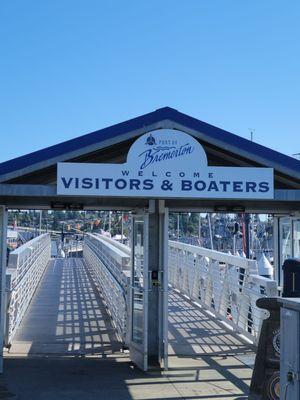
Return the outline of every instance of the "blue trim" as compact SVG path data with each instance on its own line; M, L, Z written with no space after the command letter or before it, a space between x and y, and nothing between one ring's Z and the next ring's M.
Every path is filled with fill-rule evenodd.
M177 115L177 119L171 118L181 124L204 134L219 141L239 149L263 158L264 160L274 162L294 171L299 175L300 173L300 161L294 158L278 152L262 145L256 143L244 138L196 119L187 115L174 110Z
M167 119L199 132L223 143L241 150L249 152L261 157L265 160L275 162L299 174L300 172L300 162L293 158L243 138L219 128L213 126L182 113L169 107L165 107L155 111L121 123L60 143L26 155L0 163L0 170L2 175L25 168L27 167L79 149L96 143L100 143L105 140L120 137L129 132Z
M153 112L97 131L96 131L43 149L7 161L0 164L0 176L11 172L16 171L41 162L79 149L96 143L100 143L105 140L119 136L121 136L126 133L161 120L162 118L161 113Z

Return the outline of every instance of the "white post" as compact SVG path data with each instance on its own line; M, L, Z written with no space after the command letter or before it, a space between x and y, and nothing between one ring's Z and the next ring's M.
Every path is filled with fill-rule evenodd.
M111 237L111 211L109 211L109 225L108 230Z
M39 235L41 235L42 223L42 210L40 210L39 221Z
M253 230L254 226L254 218L252 214L251 213L252 219L250 226L251 226L250 231L250 241L251 247L250 245L251 250L250 253L251 253L249 258L252 259L254 259L254 228ZM256 255L257 257L257 254Z
M180 215L181 214L177 213L177 239L179 242L180 230Z
M236 255L236 234L234 234L233 237L233 255Z
M201 215L199 212L198 217L198 234L199 246L201 246Z
M35 211L33 211L31 212L32 220L32 230L34 236L35 234Z
M124 231L124 223L123 221L124 215L122 211L121 216L121 243L124 243L123 239Z
M280 239L279 218L280 217L274 216L273 217L273 254L274 264L273 262L274 268L274 278L277 282L279 286L283 286L283 276L281 267L280 262L281 262L280 257L280 250L281 252L280 244L281 246Z
M214 250L213 239L212 230L211 221L211 217L209 213L208 214L207 213L208 217L209 231L210 235L211 249Z
M6 293L5 294L6 284L6 273L7 251L7 211L5 206L0 206L0 280L1 278L0 285L0 289L1 293L0 300L0 343L1 347L0 350L0 373L4 372L3 371L3 348L4 334L4 330L6 315L6 301L5 297Z
M106 216L107 218L106 212L104 212L104 216L103 223L102 222L103 226L102 227L103 231L105 231L106 221Z

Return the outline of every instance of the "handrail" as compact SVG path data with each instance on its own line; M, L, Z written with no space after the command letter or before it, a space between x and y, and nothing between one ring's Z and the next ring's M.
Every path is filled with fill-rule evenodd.
M128 256L131 257L131 251L130 247L111 238L101 234L95 233L94 236L96 236L100 238L104 241L111 244L120 250Z
M258 275L258 269L257 262L243 257L235 256L212 250L179 242L169 241L169 285L208 310L215 316L224 321L236 331L251 340L254 344L258 341L262 321L266 316L265 312L256 306L256 300L261 297L277 295L277 285L275 281ZM97 234L88 234L85 238L84 257L101 292L119 333L123 340L126 341L127 325L129 310L129 292L131 248L105 236Z
M120 338L124 345L127 345L128 339L127 335L128 323L128 310L129 294L128 290L130 281L129 272L129 263L130 259L127 254L111 243L104 240L102 236L91 234L86 234L84 239L83 256L85 262L95 283L103 298L107 309L115 326Z
M270 296L277 296L277 282L270 279L259 276L256 261L219 252L212 250L177 242L169 241L169 283L181 292L210 311L217 317L223 320L238 332L245 336L254 343L258 342L262 321L266 316L265 312L256 306L256 300L261 297Z
M5 336L4 341L6 346L10 345L15 334L19 326L38 285L47 265L51 255L51 245L50 234L46 233L39 236L24 244L10 253L8 265L6 273L6 303L7 314L5 328Z

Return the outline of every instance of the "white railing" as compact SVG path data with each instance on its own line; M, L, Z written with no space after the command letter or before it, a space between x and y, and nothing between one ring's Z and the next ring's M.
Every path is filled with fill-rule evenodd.
M263 297L276 297L278 294L276 281L258 275L257 262L243 257L229 255L224 253L178 242L169 241L169 284L181 293L205 308L216 317L224 321L236 331L242 334L254 343L258 342L260 330L263 319L267 317L267 312L256 307L256 299ZM127 324L129 310L128 303L130 276L130 264L131 252L129 247L104 236L96 234L90 234L85 237L83 255L97 285L102 294L120 336L126 343Z
M256 305L256 300L261 297L269 296L273 297L278 295L276 282L258 275L256 261L203 248L178 242L169 241L169 282L171 286L212 312L217 317L225 321L236 331L247 337L255 344L258 340L262 321L266 316L266 311L259 309Z
M14 335L25 313L49 261L51 256L51 245L50 234L43 234L26 243L10 253L8 265L6 273L6 293L7 315L5 329L5 345L10 345Z
M127 345L128 317L128 302L130 277L129 274L130 257L128 253L119 248L114 241L110 242L100 235L87 234L84 239L83 257L96 285L98 288L105 302L105 304L115 326L120 338L124 345Z

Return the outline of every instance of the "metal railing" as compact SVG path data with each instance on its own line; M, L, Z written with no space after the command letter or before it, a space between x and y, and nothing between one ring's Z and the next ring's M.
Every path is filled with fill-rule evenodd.
M51 245L50 234L43 234L26 243L10 253L8 265L6 273L6 295L7 315L5 327L5 336L4 340L6 346L10 345L14 335L21 322L37 287L49 261L51 256Z
M258 342L262 321L266 316L266 312L256 307L256 300L261 297L270 296L277 296L277 282L258 275L257 262L241 257L229 255L224 253L178 242L169 241L169 282L173 288L178 290L192 300L198 303L210 311L215 316L225 321L236 331L244 335L254 343Z
M255 344L258 340L262 321L267 316L267 312L257 307L255 302L258 298L268 296L272 297L278 294L276 281L258 275L257 262L243 257L235 256L204 248L173 241L169 241L169 283L171 287L195 302L202 306L216 317L226 322L235 331L242 334ZM104 299L118 332L124 343L126 343L129 298L131 251L129 247L104 236L96 234L89 234L85 237L84 244L83 257Z
M120 338L124 345L127 345L128 312L129 292L128 290L130 282L129 270L130 260L128 253L119 248L115 242L109 242L104 236L93 234L87 234L84 239L83 257L92 277L104 300L107 309L115 326Z

